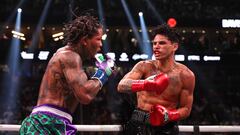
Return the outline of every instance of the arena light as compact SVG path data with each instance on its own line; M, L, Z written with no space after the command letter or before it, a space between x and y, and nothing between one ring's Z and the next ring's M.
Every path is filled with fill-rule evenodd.
M175 60L178 61L185 61L185 56L183 55L175 55Z
M17 95L18 95L19 91L20 78L18 73L20 72L20 67L19 69L20 63L20 61L19 60L21 56L19 55L20 51L21 44L19 39L23 36L24 36L24 34L19 32L21 28L21 13L19 12L17 12L15 24L13 31L12 30L13 37L10 44L10 48L6 60L7 65L10 67L9 74L4 75L3 78L2 89L7 89L7 91L1 94L4 94L4 104L9 107L14 108L17 106L17 102L19 99ZM14 10L15 13L18 10ZM9 120L11 119L7 118L5 119Z
M134 21L133 16L132 16L127 4L125 0L121 0L121 3L123 7L125 13L127 17L127 19L132 29L132 33L133 31L134 36L139 43L140 47L143 45L143 44L140 34L139 34L137 26Z
M152 60L155 60L155 56L154 55L150 55L150 56L146 54L142 53L143 54L136 54L130 55L132 54L128 54L125 52L123 52L118 56L115 55L117 54L113 52L109 52L105 54L107 56L113 60L116 61L118 57L119 57L118 61L123 61L121 62L130 61L143 60L147 59L152 58ZM176 54L174 57L176 61L185 61L187 57L188 62L189 61L220 61L221 59L221 57L219 56L212 56L206 55L202 57L199 55L194 55L196 54L190 55ZM38 58L41 60L47 60L49 56L50 52L48 51L40 51L38 55ZM22 51L20 54L20 56L24 59L32 59L34 58L33 53L27 53L26 51ZM101 53L97 53L96 56L97 58L99 55L103 55Z
M64 32L58 32L60 33L53 34L52 37L54 40L54 41L58 41L63 39L64 37L63 38Z
M23 11L21 10L23 9L19 8L17 9L18 13L21 13Z
M53 38L58 37L64 35L64 33L62 32L57 33L52 35Z
M48 51L40 51L38 55L38 58L41 60L47 60L48 58L48 56L50 52Z
M149 42L150 40L148 33L146 24L145 23L144 17L141 11L139 14L140 25L142 30L141 35L142 33L142 42L140 42L139 47L140 45L141 52L150 56L152 53L151 43Z
M32 53L28 53L24 51L23 51L20 53L22 58L25 59L34 59L34 54Z
M169 26L170 27L175 27L177 23L176 19L174 18L169 18L167 22L167 23Z
M24 40L25 42L26 38L24 37L20 37L20 40Z
M221 57L219 56L207 56L206 54L203 58L204 61L220 61L221 59Z
M134 54L132 57L133 60L137 60L141 59L144 60L149 58L150 57L146 54Z
M127 53L123 52L120 56L119 61L129 61L129 59Z
M140 12L138 14L140 17L144 15L142 14L144 13Z
M141 59L148 59L149 58L147 54L142 54L140 55Z
M134 54L132 57L133 60L136 60L141 59L140 55L138 54Z
M61 39L57 38L54 38L54 41L59 41Z
M189 55L188 57L188 61L200 61L200 56L198 55Z
M21 36L25 36L24 35L23 33L12 30L11 33L15 35Z
M21 40L26 40L23 33L13 30L10 32L12 33L14 38L17 38Z
M240 28L240 19L222 19L222 27L225 28Z
M102 40L106 40L107 36L107 34L103 34L102 39Z
M16 12L11 12L11 14L9 14L5 17L8 17L4 19L6 20L3 25L2 23L1 26L2 27L4 28L4 26L7 30L9 28L8 24L12 22L13 22L13 20L16 14ZM21 7L26 0L19 0L18 3L13 4L15 5L15 6L13 10L11 11L17 11L19 7Z

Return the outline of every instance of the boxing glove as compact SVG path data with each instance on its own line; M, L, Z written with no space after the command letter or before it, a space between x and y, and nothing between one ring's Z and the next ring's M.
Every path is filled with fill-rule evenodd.
M166 108L160 105L155 105L151 107L150 116L149 115L150 122L152 126L160 126L165 124L170 121L178 121L180 119L180 115L178 111L176 110L171 110L171 111L166 109Z
M114 70L115 63L114 62L110 57L105 57L101 54L95 56L96 60L96 63L97 69L95 73L95 74L90 78L99 80L101 87L106 83L109 77L110 76L111 76Z
M149 79L145 80L134 80L132 84L131 88L133 92L144 91L156 91L157 94L161 94L167 87L169 83L169 79L167 75L163 73L161 73L152 77L154 79L150 80Z

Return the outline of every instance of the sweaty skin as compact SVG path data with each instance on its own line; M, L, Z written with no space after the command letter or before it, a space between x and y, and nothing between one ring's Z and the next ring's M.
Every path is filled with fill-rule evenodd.
M52 104L64 108L68 109L69 111L73 113L77 106L79 102L83 104L87 104L95 97L98 92L100 88L100 84L98 80L88 80L86 73L84 72L82 63L83 59L92 58L99 51L102 46L101 39L102 35L102 31L103 30L99 29L99 33L91 38L85 38L80 40L79 44L74 47L67 45L59 49L50 60L49 62L41 83L38 100L37 105L46 104Z
M130 72L125 75L118 85L118 91L127 93L131 92L131 88L133 80L138 80L142 79L143 80L153 75L158 74L162 72L168 75L169 79L169 83L168 87L164 90L162 94L158 95L156 92L144 91L137 92L137 107L141 109L146 111L150 111L151 107L157 104L161 105L165 107L169 110L177 109L180 115L180 119L183 119L189 116L191 111L193 100L193 94L195 83L195 77L192 71L184 65L174 61L173 53L175 45L168 40L165 36L157 35L154 40L160 42L156 45L153 45L153 50L156 60L141 61L136 64ZM164 44L160 46L159 44Z

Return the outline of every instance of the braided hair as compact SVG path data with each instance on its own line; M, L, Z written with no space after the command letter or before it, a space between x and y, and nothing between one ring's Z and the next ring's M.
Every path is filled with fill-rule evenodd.
M72 45L77 44L80 39L84 37L90 38L97 34L99 28L102 28L102 26L100 22L97 17L95 17L87 13L85 14L80 16L76 16L76 18L68 23L64 25L65 29L64 40L64 44L70 43L70 45Z

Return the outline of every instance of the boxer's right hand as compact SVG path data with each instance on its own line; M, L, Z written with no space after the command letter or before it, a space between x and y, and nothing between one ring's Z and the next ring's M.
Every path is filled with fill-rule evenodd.
M155 76L154 76L152 80L134 80L132 84L132 88L131 86L133 92L144 91L156 91L157 94L161 94L167 87L169 83L169 79L167 75L163 73L161 73L159 74Z
M113 74L114 70L115 63L114 62L111 58L107 57L109 58L102 56L104 55L98 55L100 56L96 56L96 65L98 68L94 75L90 78L95 79L99 80L99 81L101 85L101 87L106 83L110 75L111 76Z

